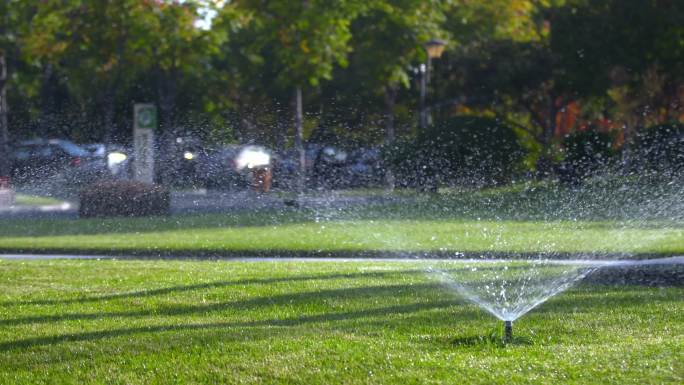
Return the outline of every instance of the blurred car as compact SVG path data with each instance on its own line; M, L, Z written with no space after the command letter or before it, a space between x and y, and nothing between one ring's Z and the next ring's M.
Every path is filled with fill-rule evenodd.
M349 173L349 187L364 187L373 186L381 184L384 176L384 171L380 148L361 148L353 151L348 165Z
M100 143L91 143L79 145L93 157L101 159L105 162L106 168L111 176L122 178L128 178L131 174L132 160L131 151L122 146L114 144L107 145Z
M207 188L218 188L233 189L246 187L248 182L236 169L235 162L240 146L234 145L229 145L221 147L207 150L198 160L196 169L197 177Z
M84 144L80 145L81 148L88 152L92 156L100 158L104 158L106 153L106 145L101 143L90 143L88 144Z
M273 180L273 186L276 188L286 190L291 190L296 188L297 178L299 171L299 161L298 152L294 150L287 151L282 151L272 154Z
M77 184L86 183L104 175L106 168L104 160L92 155L81 147L70 141L61 139L53 139L49 140L40 139L19 142L15 147L12 154L12 176L14 180L21 182L27 182L60 175L68 184Z
M316 187L325 189L330 188L338 188L345 187L349 182L349 170L348 168L349 156L348 152L340 148L332 146L321 146L318 150L314 159L312 170L312 182Z
M241 148L238 152L235 158L234 163L236 170L249 178L250 184L254 191L263 193L269 191L272 185L273 167L273 162L271 152L263 146L252 145L248 145Z
M256 145L247 145L239 148L234 161L234 165L237 171L248 171L256 168L265 167L271 167L271 154L269 150L262 146Z
M273 169L275 165L275 158L271 151L264 146L254 145L228 145L222 147L206 151L198 162L196 170L198 179L202 181L207 188L242 189L247 187L252 182L252 171L261 168L266 168Z
M107 168L112 176L127 179L132 177L133 171L132 169L133 165L133 161L132 150L120 145L109 145L107 148L107 153L106 160Z

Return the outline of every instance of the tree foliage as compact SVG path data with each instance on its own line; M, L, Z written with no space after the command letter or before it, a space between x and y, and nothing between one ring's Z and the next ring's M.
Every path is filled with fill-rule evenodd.
M0 3L0 53L5 60L8 76L4 83L11 140L37 136L69 136L78 140L129 141L132 103L152 101L161 107L162 134L190 131L215 141L258 141L284 149L309 138L335 137L369 145L416 139L419 67L426 59L423 43L435 37L448 41L445 57L433 63L427 104L436 121L447 121L455 115L495 118L508 124L531 153L527 165L546 171L562 156L564 134L580 131L599 120L615 139L614 146L628 148L646 127L683 119L684 79L684 3L666 0L603 1L595 0L297 0L170 1L144 0L99 1L95 0L6 0ZM302 115L294 114L298 127L292 131L292 117L298 103L303 104ZM577 108L569 125L565 119L572 105ZM215 15L211 21L199 22L207 13Z

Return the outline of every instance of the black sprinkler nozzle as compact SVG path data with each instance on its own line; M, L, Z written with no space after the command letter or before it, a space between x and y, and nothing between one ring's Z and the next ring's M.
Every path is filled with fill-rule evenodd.
M512 325L512 321L504 321L504 341L507 342L511 342L513 338Z

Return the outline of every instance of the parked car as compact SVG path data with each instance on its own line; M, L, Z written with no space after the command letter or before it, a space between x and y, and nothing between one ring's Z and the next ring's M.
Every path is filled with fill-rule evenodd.
M252 172L259 168L268 168L270 173L281 165L276 163L276 156L273 155L272 151L263 146L257 145L229 145L210 150L206 150L197 165L197 178L203 182L206 187L211 188L236 189L244 189L252 183Z
M106 145L101 143L90 143L88 144L84 144L80 145L80 147L89 152L91 156L100 158L104 158L106 154Z
M324 146L319 149L314 159L312 174L312 181L315 187L324 189L335 188L345 188L349 181L349 171L348 167L349 157L349 153L343 149L331 146Z
M248 182L236 169L235 159L241 146L235 145L228 145L221 147L207 150L198 161L196 169L197 177L207 188L219 188L230 189L243 188L247 186Z
M381 150L378 148L361 148L352 152L348 166L349 170L349 187L367 187L381 184L384 176L384 170L381 157Z
M52 177L63 177L65 182L72 184L86 183L104 175L106 168L104 160L94 156L71 141L60 139L53 139L49 140L40 139L19 142L14 148L12 155L12 178L21 183Z
M299 163L298 152L293 150L289 150L287 151L281 151L273 154L272 160L273 174L273 186L276 188L286 190L292 190L296 188L297 178L299 171Z
M105 163L110 175L119 178L129 178L131 174L132 160L132 151L120 145L114 144L106 145L102 143L91 143L79 145L85 150L89 152L92 157L102 159Z

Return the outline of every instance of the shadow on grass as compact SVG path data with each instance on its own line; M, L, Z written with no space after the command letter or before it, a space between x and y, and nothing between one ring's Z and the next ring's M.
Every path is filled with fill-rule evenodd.
M267 278L259 278L228 281L219 281L200 284L175 286L146 290L68 299L55 299L20 301L10 301L0 302L0 307L13 306L52 305L62 305L134 298L141 298L193 291L214 289L233 286L254 285L265 285L281 283L323 280L350 279L383 279L401 275L425 275L434 274L425 269L413 269L409 270L392 270L372 272L350 273L318 274ZM468 267L456 268L440 269L440 271L451 273L457 273L461 271L470 271ZM480 266L479 271L494 271L500 269L497 267ZM526 268L523 266L510 266L509 270Z
M326 328L364 333L374 328L405 328L420 325L445 327L453 324L455 319L460 322L481 320L483 313L472 306L467 306L459 299L433 300L438 285L423 284L415 285L371 286L367 287L323 290L319 291L263 297L231 302L198 306L177 306L157 308L143 311L117 312L101 314L73 314L39 317L30 317L6 321L3 325L12 326L35 322L56 322L105 318L147 317L144 322L162 321L164 316L202 315L209 312L225 310L248 310L261 306L290 306L315 302L319 303L325 298L360 300L367 298L378 298L374 303L383 303L383 298L396 298L398 293L419 300L414 303L339 312L328 312L284 318L272 318L264 320L140 326L39 337L30 337L0 343L0 351L10 351L70 342L97 341L109 338L154 333L211 330L220 330L234 328L264 328L249 337L253 339L266 337L273 335L271 327L311 327L316 324L322 324ZM652 303L654 298L641 295L635 289L618 296L611 296L607 301L603 295L588 293L588 298L577 298L577 294L543 305L534 312L554 312L560 314L573 309L572 305L578 305L583 308L596 307L613 308L623 306L638 307L645 303ZM501 339L501 330L495 330L488 335L461 336L440 342L455 347L485 347L503 348L507 346L529 346L535 342L526 336L515 336L512 342L504 343ZM396 318L394 315L413 314L432 310L442 310L436 313L423 313L420 317ZM654 299L672 301L676 300L673 293L670 297L660 296ZM344 325L345 321L356 321L361 323ZM443 311L455 307L456 313Z
M604 268L594 271L585 278L584 282L598 285L623 286L631 285L636 286L663 287L684 287L684 264L676 265L656 265L652 266L620 267Z
M326 299L334 298L339 300L344 299L394 297L398 294L410 293L415 297L428 294L432 294L443 287L435 282L430 284L402 285L384 285L320 290L307 292L259 297L242 300L201 305L180 305L156 307L148 310L125 311L120 312L80 313L72 313L52 315L34 316L0 320L0 326L15 326L28 324L61 322L65 321L88 320L110 318L131 318L157 316L184 316L217 312L228 310L245 311L262 307L308 303L321 303Z
M0 343L0 351L8 351L69 342L95 341L103 339L140 334L151 333L174 332L213 329L221 329L243 327L290 327L313 323L330 322L338 322L373 317L380 317L395 314L413 313L428 310L445 308L459 304L453 301L440 301L438 302L417 303L338 313L329 313L282 319L273 319L245 322L226 322L179 325L160 325L130 328L122 328L109 330L78 333L73 333L43 337L28 338Z
M331 298L346 300L373 297L394 297L399 294L411 293L414 297L423 296L428 298L439 292L460 298L460 293L449 288L439 281L429 281L425 283L364 286L360 287L327 289L250 298L241 300L200 305L185 305L163 306L142 310L115 312L85 313L72 313L23 317L10 319L0 319L0 326L10 326L80 320L89 320L109 318L135 318L153 316L183 316L225 311L229 309L244 311L262 307L308 303L320 303ZM328 279L384 278L397 274L424 274L425 270L410 270L406 271L390 271L363 273L317 275L215 282L204 284L170 287L145 291L75 299L8 303L3 305L58 305L146 297L174 293L247 284L269 284L273 283ZM627 288L607 298L595 295L587 290L593 290L589 286L581 291L573 291L571 295L560 293L539 306L534 312L549 313L562 313L583 311L610 306L633 307L651 304L658 302L670 302L675 299L668 295L644 293L643 290Z
M219 281L201 284L174 286L155 289L137 291L68 299L31 300L27 301L9 301L1 302L0 306L50 305L84 303L114 300L134 298L141 298L148 297L199 290L212 289L235 286L250 285L264 285L282 283L321 280L379 278L386 278L401 274L413 275L418 274L426 274L425 270L415 270L394 270L375 272L351 273L338 273L330 274L290 276L269 278L262 278L246 279L230 281Z
M638 308L659 303L675 302L679 300L676 293L668 294L662 293L658 291L644 291L644 287L627 287L625 288L615 287L620 290L607 297L601 294L599 289L597 293L593 293L594 287L587 285L580 289L576 289L560 293L550 298L533 310L536 313L557 313L559 314L581 312L592 312L598 309L614 309L618 308L627 311L631 308Z

